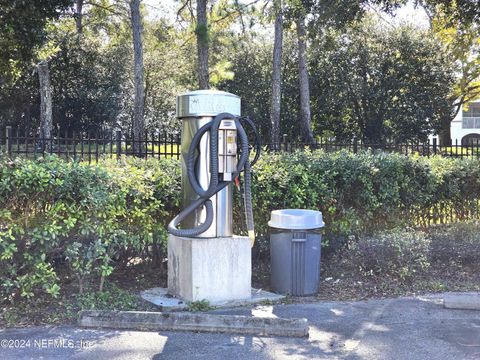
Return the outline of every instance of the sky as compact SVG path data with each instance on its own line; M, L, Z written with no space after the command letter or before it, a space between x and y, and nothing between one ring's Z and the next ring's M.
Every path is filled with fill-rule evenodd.
M413 23L421 27L428 27L429 25L428 18L424 10L420 8L415 8L411 0L408 4L397 11L396 16L392 17L387 14L382 14L382 18L393 25L403 22ZM154 19L158 17L162 14L168 14L168 17L174 17L176 14L176 9L178 6L178 0L142 0L148 11L148 16L150 19Z
M415 8L411 0L407 5L398 10L395 17L391 17L386 14L386 18L390 20L393 24L402 22L406 22L415 24L421 27L429 27L429 20L427 15L425 11L421 8Z
M176 9L178 5L178 1L170 0L143 0L142 2L144 3L147 9L149 18L154 19L159 16L163 13L167 13L171 16L175 16L176 12Z

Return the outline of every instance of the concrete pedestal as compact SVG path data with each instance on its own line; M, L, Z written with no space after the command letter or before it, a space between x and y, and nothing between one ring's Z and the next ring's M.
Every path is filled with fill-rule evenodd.
M181 298L186 301L195 301L206 300L212 303L217 302L249 299L251 295L251 244L249 238L237 236L218 238L191 238L177 237L170 234L168 240L168 293L173 296Z

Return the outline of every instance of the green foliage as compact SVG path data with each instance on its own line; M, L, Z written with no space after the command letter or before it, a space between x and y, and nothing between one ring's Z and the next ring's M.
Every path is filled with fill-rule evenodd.
M436 2L426 1L426 6L432 17L432 29L445 48L450 52L454 60L457 75L455 85L451 90L451 99L455 106L455 111L454 115L467 103L478 98L480 94L480 27L474 22L468 21L469 16L465 13L467 9L461 8L470 1L458 2L445 1L442 5ZM450 139L450 127L453 116L443 122L443 128L441 134ZM475 16L479 16L478 7L477 8ZM475 10L472 6L471 10Z
M460 21L468 25L478 22L480 19L480 9L476 0L421 0L422 5L426 7L431 13L434 8L439 9L449 15L452 21Z
M171 132L180 128L179 121L172 116L175 112L175 103L177 95L195 87L196 79L194 73L194 62L190 61L190 56L195 50L193 44L186 43L182 33L163 18L157 21L150 21L145 24L144 39L145 54L144 58L146 94L145 103L145 120L147 132L160 127Z
M123 158L119 161L106 159L93 166L76 162L67 163L52 156L37 161L22 159L11 161L3 160L0 165L0 277L2 298L32 297L41 292L55 296L60 293L61 280L65 277L76 279L81 291L95 284L100 290L107 277L119 266L125 265L132 257L147 260L164 258L166 253L166 225L179 211L181 194L179 161L172 159L149 159ZM427 224L432 208L440 205L460 221L479 208L476 201L480 198L480 162L475 159L458 160L438 157L426 158L393 154L365 152L354 154L348 152L326 153L320 150L291 153L265 153L254 168L252 185L254 216L257 235L256 250L263 255L268 249L269 221L271 210L289 208L317 209L322 211L326 225L324 238L329 251L343 248L351 237L371 240L365 236L399 227ZM241 233L244 228L244 212L241 201L236 201L234 209L235 233ZM473 231L469 246L474 246L478 240ZM408 278L409 273L397 268L397 273ZM417 247L416 238L411 238L411 245Z
M0 125L8 124L19 124L22 120L27 121L39 111L39 105L37 105L38 87L38 76L34 73L33 63L37 60L36 56L40 48L47 41L47 23L61 16L61 11L66 9L72 4L73 0L54 0L22 1L0 0Z
M433 206L442 204L459 219L468 211L472 211L476 199L480 198L480 164L476 159L466 161L436 157L431 158L409 157L397 154L375 153L365 152L354 154L344 151L336 153L326 153L321 151L307 152L288 154L264 154L253 170L253 193L255 225L258 240L256 243L260 251L268 251L268 222L271 210L289 208L300 208L313 209L322 211L326 224L324 236L332 251L344 244L350 235L369 234L403 225L426 225ZM239 223L243 220L242 210L238 207L234 217Z
M450 94L454 84L453 61L439 43L437 38L430 31L423 31L410 26L402 26L392 29L385 29L373 18L369 18L343 31L330 31L311 47L312 103L313 118L318 130L332 133L338 137L350 139L355 136L371 143L378 144L390 139L400 142L415 140L425 141L430 132L441 129L442 120L450 118L453 112Z
M363 236L350 242L344 258L350 267L354 270L360 271L363 276L375 276L390 277L404 281L409 280L426 270L430 265L429 260L430 242L429 238L424 232L406 229L394 229L390 231L381 233L370 236Z
M4 84L5 80L15 80L15 75L22 63L31 61L35 52L44 41L46 36L46 31L45 26L49 19L57 19L60 15L60 10L66 9L74 1L70 0L49 0L27 1L23 0L19 1L0 0L0 48L2 49L0 59L0 85Z
M428 280L424 284L421 275L426 275L431 267L436 272L438 267L443 268L447 277L451 274L459 272L467 273L477 264L480 253L480 224L476 221L468 221L433 226L425 231L402 227L380 232L365 236L351 236L346 247L328 260L334 263L337 270L354 276L359 273L362 277L398 282L409 282L415 278L415 283L420 284L431 291L445 291L450 286L440 280ZM458 282L458 274L453 277L453 282Z
M323 25L320 33L315 33L309 49L310 90L312 111L312 125L315 133L349 140L354 136L372 142L380 143L389 138L399 142L414 140L424 140L431 131L440 129L442 120L452 115L451 91L454 85L453 61L433 33L407 26L401 26L394 29L382 27L374 18L344 26L358 15L340 12L349 19L330 19L336 24ZM242 97L242 112L254 118L264 142L269 141L270 125L270 102L266 101L271 96L271 66L272 48L271 39L247 34L236 38L232 51L223 51L232 65L233 79L218 83L220 89L235 93ZM288 134L290 139L299 138L298 113L299 100L298 89L298 73L296 41L289 33L285 32L283 53L281 134ZM334 7L324 6L325 11ZM318 25L312 23L313 29Z
M242 98L242 113L250 116L254 119L259 133L264 143L268 143L270 138L270 126L271 67L272 45L269 40L259 37L245 36L247 37L238 37L233 51L226 52L229 60L232 65L233 79L226 79L218 84L219 89L236 94ZM282 95L281 134L289 134L292 140L300 135L297 118L299 100L295 43L292 37L285 33L283 48L282 83Z
M74 296L68 307L77 310L91 310L95 309L104 310L134 310L137 308L138 300L137 296L126 290L124 290L113 284L109 284L103 291L97 291L93 290L83 294L78 294Z
M149 160L123 159L121 165L112 160L106 160L95 166L61 161L53 156L39 161L20 159L13 161L3 160L0 166L0 254L2 261L0 268L1 292L2 298L14 296L33 297L36 292L43 291L56 297L59 291L58 275L55 265L66 263L79 283L80 293L87 282L100 277L100 290L105 278L111 274L115 267L132 256L143 257L152 256L149 249L155 248L164 253L166 244L165 226L171 214L178 211L180 189L177 163L169 160Z
M206 299L202 300L190 302L187 303L187 307L188 311L193 312L202 312L209 311L213 309L214 309Z
M447 51L435 42L430 33L415 29L375 30L355 23L365 14L366 3L389 11L402 4L404 0L363 0L309 1L289 0L284 3L285 26L283 52L281 134L288 134L290 139L299 139L298 115L299 107L297 45L292 25L299 9L308 13L310 76L312 108L312 124L315 135L334 135L338 138L365 135L367 139L390 136L398 140L425 138L427 132L438 127L438 118L451 109L451 101L446 101L444 92L452 88L448 71L443 58ZM72 1L59 0L30 3L20 0L1 7L0 18L9 20L0 25L0 45L7 55L0 81L0 125L24 125L31 134L35 133L39 120L38 76L33 71L32 54L37 53L41 44L48 53L53 92L53 125L61 130L90 132L118 127L130 133L132 122L133 67L130 24L127 3L110 0L90 1L83 8L83 31L77 34L74 16L64 10ZM216 1L208 5L208 27L195 27L195 20L189 6L182 6L175 20L162 11L154 18L146 15L152 8L148 4L141 10L145 13L143 30L145 79L144 119L147 133L154 132L161 128L171 133L179 131L179 121L174 119L176 95L196 86L196 33L209 44L209 72L212 86L238 94L242 97L243 113L255 118L264 142L270 138L270 112L272 40L262 22L268 22L269 11L263 4L223 1ZM25 41L12 38L12 34L26 36ZM47 23L45 19L59 16L58 20ZM464 54L474 54L474 48L470 49ZM470 74L469 66L462 69Z
M124 44L120 44L114 47L103 44L96 38L85 36L73 36L62 41L58 55L50 63L50 68L53 91L53 117L56 123L62 130L75 131L99 131L104 128L111 128L115 126L119 118L126 117L128 112L123 103L123 98L127 96L125 85L128 79L127 75L128 65L129 47Z

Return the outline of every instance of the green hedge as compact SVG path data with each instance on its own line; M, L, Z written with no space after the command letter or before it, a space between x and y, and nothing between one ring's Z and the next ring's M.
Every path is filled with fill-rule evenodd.
M57 295L59 291L58 274L66 268L78 281L81 291L88 280L99 279L100 289L106 276L110 275L114 267L134 256L154 256L154 251L165 247L166 232L165 225L170 215L178 210L180 189L177 185L180 174L176 163L166 160L151 160L125 159L119 164L114 161L106 160L93 167L73 162L68 163L53 157L36 161L21 159L0 162L0 276L2 297L33 296L36 291L43 290L52 295Z
M114 160L105 160L96 165L68 162L51 157L36 161L21 159L0 162L0 265L1 297L6 299L16 295L29 297L42 290L55 296L59 292L60 276L71 276L77 280L81 288L93 281L101 288L104 280L114 269L134 257L161 261L165 256L166 224L179 211L181 194L179 161L173 159L149 160L124 158L118 163ZM465 200L480 198L480 162L476 160L458 160L439 158L406 157L402 155L340 152L332 154L309 151L295 154L264 154L253 170L253 198L257 237L256 248L258 254L265 254L268 247L268 222L271 210L283 208L305 208L322 210L325 220L325 238L331 250L343 244L350 235L363 235L400 226L421 223L434 205L441 203L447 205L461 216L475 203ZM234 210L237 234L242 231L244 215L240 200Z
M253 184L255 223L261 249L267 249L268 229L267 223L271 210L283 208L297 208L318 209L322 211L326 225L325 232L325 239L334 248L345 243L349 235L369 234L398 226L426 224L432 208L440 204L446 212L451 210L458 218L472 213L476 208L477 203L468 199L480 199L480 160L460 160L436 157L407 157L403 155L382 153L374 154L367 152L356 154L345 151L334 153L326 153L322 151L306 152L289 154L267 154L262 157L255 169Z

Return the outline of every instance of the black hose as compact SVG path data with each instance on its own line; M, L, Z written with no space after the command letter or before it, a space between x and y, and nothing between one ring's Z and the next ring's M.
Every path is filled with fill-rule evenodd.
M245 171L245 205L247 217L247 228L250 236L254 235L253 220L253 214L251 200L251 191L250 187L251 181L249 157L249 147L247 135L239 119L228 113L223 113L218 115L210 122L201 127L197 132L192 139L187 156L186 162L189 181L193 189L199 198L184 209L169 223L168 230L172 235L183 237L195 237L206 231L211 225L213 221L213 207L210 198L231 183L231 181L225 181L219 182L218 175L218 129L221 121L225 119L234 119L236 125L241 151L237 167L237 171L232 174L232 178L235 179L241 171ZM204 190L195 175L195 153L202 137L207 131L210 131L210 182L208 188ZM205 222L196 227L188 229L178 229L178 225L191 213L204 204L206 208L206 217ZM249 119L249 125L253 128L256 135L256 131L253 122ZM260 147L258 145L257 155Z
M248 235L252 243L252 248L255 240L254 224L253 217L253 210L251 192L251 178L249 156L249 149L248 138L246 133L239 120L236 120L237 130L241 141L242 147L242 156L245 152L246 156L246 160L240 169L237 169L238 173L243 170L245 178L244 191L244 202L246 217L246 223L247 227ZM259 154L259 149L257 149L257 154ZM241 139L246 139L244 141ZM237 173L235 177L238 175Z
M245 168L244 175L245 179L244 190L244 204L246 219L246 223L247 227L248 235L252 242L252 248L255 238L252 201L251 190L251 180L250 163L247 161L245 164Z
M260 137L258 133L255 125L253 121L250 117L246 116L248 117L241 117L240 120L246 122L250 127L254 135L254 139L255 143L254 147L255 149L255 155L253 160L251 161L250 166L251 168L255 165L259 158L261 150L261 144Z

